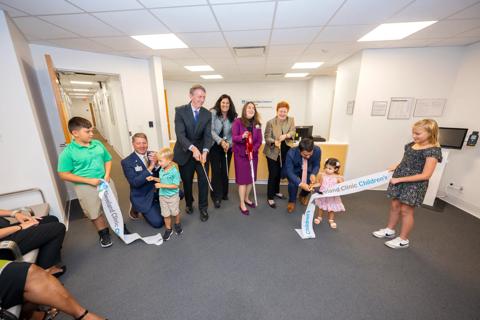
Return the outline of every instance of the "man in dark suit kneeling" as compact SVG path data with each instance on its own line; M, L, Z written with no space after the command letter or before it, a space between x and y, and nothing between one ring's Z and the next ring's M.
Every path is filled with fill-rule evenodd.
M132 207L129 216L134 220L139 219L139 213L143 214L146 221L154 228L161 228L163 225L163 218L161 215L158 195L158 191L155 188L155 181L148 181L145 179L149 176L158 177L159 168L157 164L156 152L148 152L148 143L147 136L143 133L135 133L132 138L132 143L134 150L131 154L121 161L123 172L130 185L130 199Z
M203 107L207 90L201 85L194 85L190 90L190 103L175 108L175 131L177 140L174 149L174 160L179 166L180 172L184 187L187 214L193 214L193 202L192 189L194 173L197 172L198 185L200 218L202 222L208 220L208 184L206 175L202 167L206 162L209 149L212 141L211 132L211 113Z

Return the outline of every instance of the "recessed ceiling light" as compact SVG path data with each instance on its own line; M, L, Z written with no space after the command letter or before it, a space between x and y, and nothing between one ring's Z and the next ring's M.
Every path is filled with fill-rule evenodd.
M93 85L94 83L95 82L87 81L77 81L73 80L69 82L72 84L76 84L87 85Z
M206 71L214 71L214 69L209 65L197 65L195 66L184 66L184 68L188 70L193 72Z
M287 78L298 78L305 77L309 75L309 73L286 73L285 76Z
M358 40L359 42L370 41L400 40L433 24L438 21L420 21L418 22L390 23L381 24Z
M90 90L88 89L72 89L72 91L77 92L90 92Z
M189 47L182 41L173 33L167 34L161 34L145 35L131 36L132 38L153 49L170 49L185 48Z
M221 75L217 74L214 74L210 75L202 75L200 76L204 79L221 79L224 77Z
M292 67L292 69L315 69L321 66L324 62L296 62Z

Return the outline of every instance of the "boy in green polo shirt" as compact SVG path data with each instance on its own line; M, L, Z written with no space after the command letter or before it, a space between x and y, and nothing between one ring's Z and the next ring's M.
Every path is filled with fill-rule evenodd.
M97 187L103 178L109 183L116 197L118 198L113 181L110 179L111 163L112 157L100 141L92 139L94 134L92 125L89 120L79 117L72 117L68 123L68 128L74 139L62 152L59 157L58 168L57 170L62 180L72 182L84 214L91 220L97 230L100 237L100 245L105 248L112 245L108 226L103 211L100 198L97 191Z

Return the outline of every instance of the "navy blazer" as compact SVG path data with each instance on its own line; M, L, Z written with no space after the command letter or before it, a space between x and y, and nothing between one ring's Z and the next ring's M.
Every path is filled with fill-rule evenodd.
M158 173L159 169L154 169L151 174L142 161L135 152L134 152L121 161L122 168L125 176L130 186L130 200L134 210L144 213L149 211L153 205L155 196L157 196L158 192L155 187L155 181L147 181L146 178L151 175L158 177ZM142 170L136 171L135 168L142 168Z
M285 172L290 183L292 183L298 186L301 182L302 169L303 163L303 159L300 152L299 148L295 147L290 149L287 154L285 164ZM308 159L307 174L307 183L309 183L309 178L311 174L317 175L320 168L321 150L318 146L314 146L313 155Z
M202 154L203 149L210 149L211 145L212 145L211 124L212 117L210 112L202 106L200 109L198 123L195 125L191 103L181 106L175 108L175 131L177 140L174 147L174 161L179 165L183 165L188 162L192 156L192 152L188 149L190 145L196 146Z

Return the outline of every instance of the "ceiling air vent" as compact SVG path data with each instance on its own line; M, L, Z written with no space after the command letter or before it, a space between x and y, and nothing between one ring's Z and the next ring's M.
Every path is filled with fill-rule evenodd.
M266 79L280 79L284 77L284 73L266 73L265 76Z
M265 54L265 46L249 46L247 47L234 47L233 49L237 57L263 57Z

